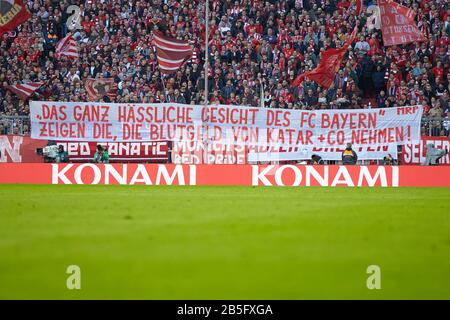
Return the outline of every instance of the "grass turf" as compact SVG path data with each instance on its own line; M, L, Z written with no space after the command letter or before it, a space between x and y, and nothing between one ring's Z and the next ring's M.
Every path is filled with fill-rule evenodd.
M409 298L450 299L450 189L414 188L371 189L367 188L283 188L106 186L54 186L0 185L0 298L139 299L373 299ZM67 290L66 285L66 267L74 264L81 267L81 290ZM368 290L366 286L366 267L374 264L381 267L381 290Z

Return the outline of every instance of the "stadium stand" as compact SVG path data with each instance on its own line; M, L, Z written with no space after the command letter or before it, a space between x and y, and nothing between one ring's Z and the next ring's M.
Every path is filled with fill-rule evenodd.
M366 22L371 13L366 9L377 2L363 0L363 13L357 18L355 14L355 3L351 1L317 0L264 1L252 0L213 0L210 5L211 10L209 54L210 67L209 82L210 103L261 106L276 108L311 109L388 107L421 104L426 105L424 117L431 119L423 129L434 135L449 135L449 99L450 9L446 0L406 0L397 2L416 10L418 27L429 38L427 42L384 48L380 30L369 28ZM203 68L204 52L204 14L203 1L194 0L168 1L157 0L153 1L96 0L78 1L31 0L27 2L32 18L15 31L4 34L0 43L0 116L28 116L29 105L5 87L23 83L46 83L36 91L41 99L59 101L89 101L84 81L89 78L112 78L117 85L117 95L103 98L118 102L173 102L195 104L203 104L204 76ZM356 25L360 26L357 40L347 54L331 88L325 90L307 79L298 87L292 89L291 84L298 75L317 66L322 50L341 47ZM187 40L194 46L194 55L175 75L161 76L152 44L152 31L156 28L170 36ZM79 46L79 58L74 61L67 57L55 58L56 43L68 35L66 21L71 14L66 12L70 4L79 5L82 29L72 33ZM6 133L6 124L0 124L0 133Z

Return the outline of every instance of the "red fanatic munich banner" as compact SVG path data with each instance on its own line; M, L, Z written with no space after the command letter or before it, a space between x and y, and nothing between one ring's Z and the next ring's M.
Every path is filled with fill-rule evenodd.
M399 4L398 4L391 0L378 0L378 4L380 11L382 33L384 46L388 46L411 43L412 42L417 42L426 41L426 38L418 28L414 19L416 14L413 10Z
M342 110L321 110L313 111L216 105L207 106L172 104L128 104L61 102L34 102L30 102L32 138L38 139L68 141L119 142L162 141L201 141L207 144L217 142L229 145L292 147L300 146L309 150L314 147L329 148L341 147L350 141L355 147L395 145L399 145L420 140L420 123L423 108L419 106L380 109Z
M402 164L413 165L419 165L425 162L426 156L426 145L432 143L435 148L443 150L447 149L450 150L450 137L443 137L423 136L420 143L412 144L407 144L403 146L402 155ZM450 165L450 153L440 159L439 163L443 165Z
M132 164L27 164L5 163L0 165L0 183L9 184L116 184L133 185L137 184L152 185L183 185L200 186L225 185L248 186L324 186L335 187L339 186L350 187L402 187L411 186L434 187L450 187L450 166L334 166L270 165L266 166L252 165L198 165Z
M159 163L166 163L170 160L169 142L165 141L157 141L153 142L117 142L101 143L101 145L107 148L110 156L110 163L120 162ZM91 162L96 151L97 143L93 142L73 142L59 141L57 145L63 145L65 150L68 152L70 161L73 162Z
M174 142L172 145L172 163L177 164L247 164L249 148L243 145L230 145L219 143L210 143L206 144L200 141L188 141L186 142Z

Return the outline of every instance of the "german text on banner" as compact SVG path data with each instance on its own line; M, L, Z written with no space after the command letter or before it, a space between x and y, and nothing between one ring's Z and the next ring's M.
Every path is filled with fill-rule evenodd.
M303 153L313 148L330 148L341 147L347 143L352 143L354 147L383 146L390 144L401 145L420 140L420 123L423 109L419 106L379 109L341 110L323 110L311 111L215 105L206 106L173 104L124 104L102 103L60 102L30 102L32 138L37 139L68 141L121 142L158 141L203 141L209 143L218 142L229 145L288 147L301 147Z

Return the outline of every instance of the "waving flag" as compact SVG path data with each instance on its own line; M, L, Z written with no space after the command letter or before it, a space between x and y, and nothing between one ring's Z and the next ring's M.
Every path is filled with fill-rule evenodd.
M394 2L391 0L379 0L378 5L380 9L381 23L381 28L384 46L388 46L411 43L412 42L420 42L428 40L418 28L415 22L415 16L416 14L413 10Z
M319 65L314 69L310 71L304 73L300 75L296 78L292 84L292 88L293 87L299 86L306 77L316 82L320 85L325 88L329 88L333 82L335 77L336 72L339 70L343 58L349 46L352 44L356 37L357 33L357 27L355 27L351 35L341 48L337 49L329 49L323 52Z
M44 82L31 82L29 83L20 84L14 85L9 85L5 86L5 88L14 93L22 100L26 101L32 94L42 86L44 85Z
M362 8L362 0L356 0L356 4L355 15L358 16L361 14Z
M31 16L24 4L22 0L0 0L0 36L5 33L14 29L21 24L28 20Z
M168 37L164 35L159 31L155 31L153 41L156 48L156 53L159 66L162 73L167 74L174 73L183 65L185 61L189 60L193 53L193 50L191 46L188 41L184 41Z
M78 52L78 48L76 40L74 39L72 35L69 35L59 41L56 46L56 57L58 58L62 56L66 56L72 58L78 58L79 56Z
M86 90L91 101L99 101L107 95L112 101L117 95L117 85L112 78L98 79L87 78L85 84Z

